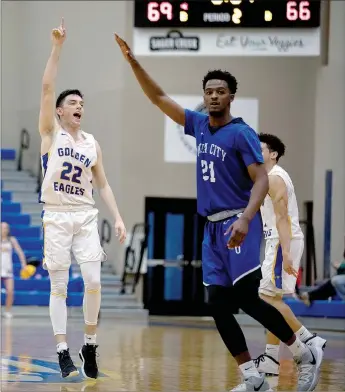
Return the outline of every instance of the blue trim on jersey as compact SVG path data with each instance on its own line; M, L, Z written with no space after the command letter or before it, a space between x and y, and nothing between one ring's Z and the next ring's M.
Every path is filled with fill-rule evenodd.
M41 160L43 172L43 179L44 179L47 169L49 157L49 152L41 156ZM39 203L44 203L41 199L41 195L42 193L40 188L39 195L38 199Z
M274 277L273 277L275 285L277 289L282 289L282 283L283 263L283 258L281 245L279 244L276 251L276 255L274 267Z
M45 230L43 220L45 211L43 209L41 214L42 224L42 264L44 263L45 255Z

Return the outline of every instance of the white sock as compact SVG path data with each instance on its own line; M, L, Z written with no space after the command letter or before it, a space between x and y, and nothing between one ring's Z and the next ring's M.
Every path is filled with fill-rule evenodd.
M302 343L298 337L296 337L296 339L294 343L288 347L292 353L294 357L301 357L305 350L307 350L307 349L303 342Z
M98 335L94 334L96 335L89 335L85 334L84 337L84 343L87 344L94 344L95 346L96 342L96 336Z
M68 348L68 346L66 342L60 342L62 343L58 343L56 347L57 347L57 351L58 353L64 350L67 350Z
M313 336L303 325L299 330L295 333L298 338L303 342L304 342L309 338Z
M278 361L279 355L279 345L275 345L267 344L265 353L273 358L277 361Z
M253 360L249 361L240 365L239 366L240 369L245 379L246 379L252 376L256 376L258 377L260 376L256 367L253 361L251 361Z

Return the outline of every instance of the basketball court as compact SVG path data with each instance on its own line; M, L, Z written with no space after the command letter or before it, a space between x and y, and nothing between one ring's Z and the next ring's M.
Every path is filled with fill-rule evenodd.
M62 380L59 373L54 339L47 309L47 317L15 318L11 320L2 320L1 342L2 358L1 391L46 392L153 391L227 391L241 381L235 362L228 354L211 321L199 318L191 319L160 317L151 318L147 321L142 318L122 320L102 318L98 333L100 377L97 381L85 381L81 376L74 380L67 382ZM320 382L317 391L344 391L345 379L345 350L344 333L338 332L323 331L321 335L328 340ZM289 352L285 348L282 352L282 375L269 381L276 391L295 390L296 375ZM72 357L79 368L80 364L78 352L83 340L83 324L80 318L71 318L68 327L69 344ZM261 354L265 344L264 330L260 327L245 327L244 331L253 357Z

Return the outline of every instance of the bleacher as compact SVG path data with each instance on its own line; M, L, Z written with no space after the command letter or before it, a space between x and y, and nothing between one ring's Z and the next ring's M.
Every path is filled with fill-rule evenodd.
M314 301L310 307L306 306L303 302L295 299L285 299L285 302L289 305L293 312L296 316L305 317L331 318L345 318L345 301L343 301L339 299L323 300Z
M15 288L14 305L49 306L50 283L47 271L42 268L42 244L41 227L32 223L30 213L24 213L22 203L14 198L15 191L11 191L11 185L16 183L15 178L22 173L17 171L15 150L9 149L1 149L2 168L1 173L1 194L2 200L1 207L2 221L9 223L12 235L17 238L28 260L32 259L39 260L39 265L34 276L27 280L20 279L20 271L21 267L18 256L14 253L14 284ZM183 217L175 214L168 215L165 239L162 240L167 251L165 259L170 260L176 258L176 266L170 264L164 267L163 302L172 300L183 301L182 294L182 287L183 273L178 261L177 255L183 254L182 240L177 240L176 233L183 234ZM336 297L329 301L315 301L312 306L308 307L301 302L293 299L287 299L286 301L297 316L312 317L345 318L345 302ZM67 306L81 306L83 299L83 285L82 278L71 274L68 289ZM152 222L146 222L151 226L148 249L149 259L153 249ZM148 266L148 276L150 276L155 267ZM2 289L1 296L1 303L4 304L5 294ZM6 181L8 177L12 181Z
M204 290L202 286L202 280L201 271L197 264L193 267L181 263L180 255L193 254L192 260L199 260L202 256L196 249L196 241L186 241L193 248L191 253L186 247L185 242L187 220L190 220L190 216L183 213L182 207L175 207L179 204L188 203L192 204L191 200L164 198L146 198L147 222L150 228L148 236L148 264L146 301L150 314L169 314L173 312L177 315L196 312L196 315L203 315ZM309 308L302 301L291 298L284 299L296 316L303 317L331 318L338 319L345 318L345 302L335 295L331 300L315 301ZM187 204L188 210L194 211L195 206ZM190 231L192 238L195 233L195 229ZM305 286L301 291L309 289ZM202 233L202 229L198 230Z
M11 235L16 237L22 248L29 263L33 260L39 261L35 275L26 281L20 278L21 265L17 254L14 252L13 258L14 268L14 305L49 306L50 282L47 271L42 268L42 254L43 244L40 226L32 225L30 214L22 212L22 206L20 202L13 200L13 192L9 188L16 178L22 172L18 172L16 166L16 151L12 149L1 149L1 209L1 221L6 222L10 225ZM75 277L71 276L68 291L67 306L81 306L83 298L83 282L81 277ZM5 293L2 287L1 294L1 303L5 304ZM7 185L3 178L6 173L5 178L11 178Z

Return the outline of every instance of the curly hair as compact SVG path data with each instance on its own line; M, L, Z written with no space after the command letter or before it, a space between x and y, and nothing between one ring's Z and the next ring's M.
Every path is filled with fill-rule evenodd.
M206 83L210 80L222 80L226 82L231 93L231 94L235 94L237 90L237 83L238 85L236 78L230 73L226 71L218 70L210 70L205 76L202 81L203 85L203 90L205 90Z
M281 157L285 154L285 150L286 150L284 143L276 136L271 134L261 133L259 135L259 139L261 142L266 144L270 152L276 152L277 156L276 161L278 162Z

